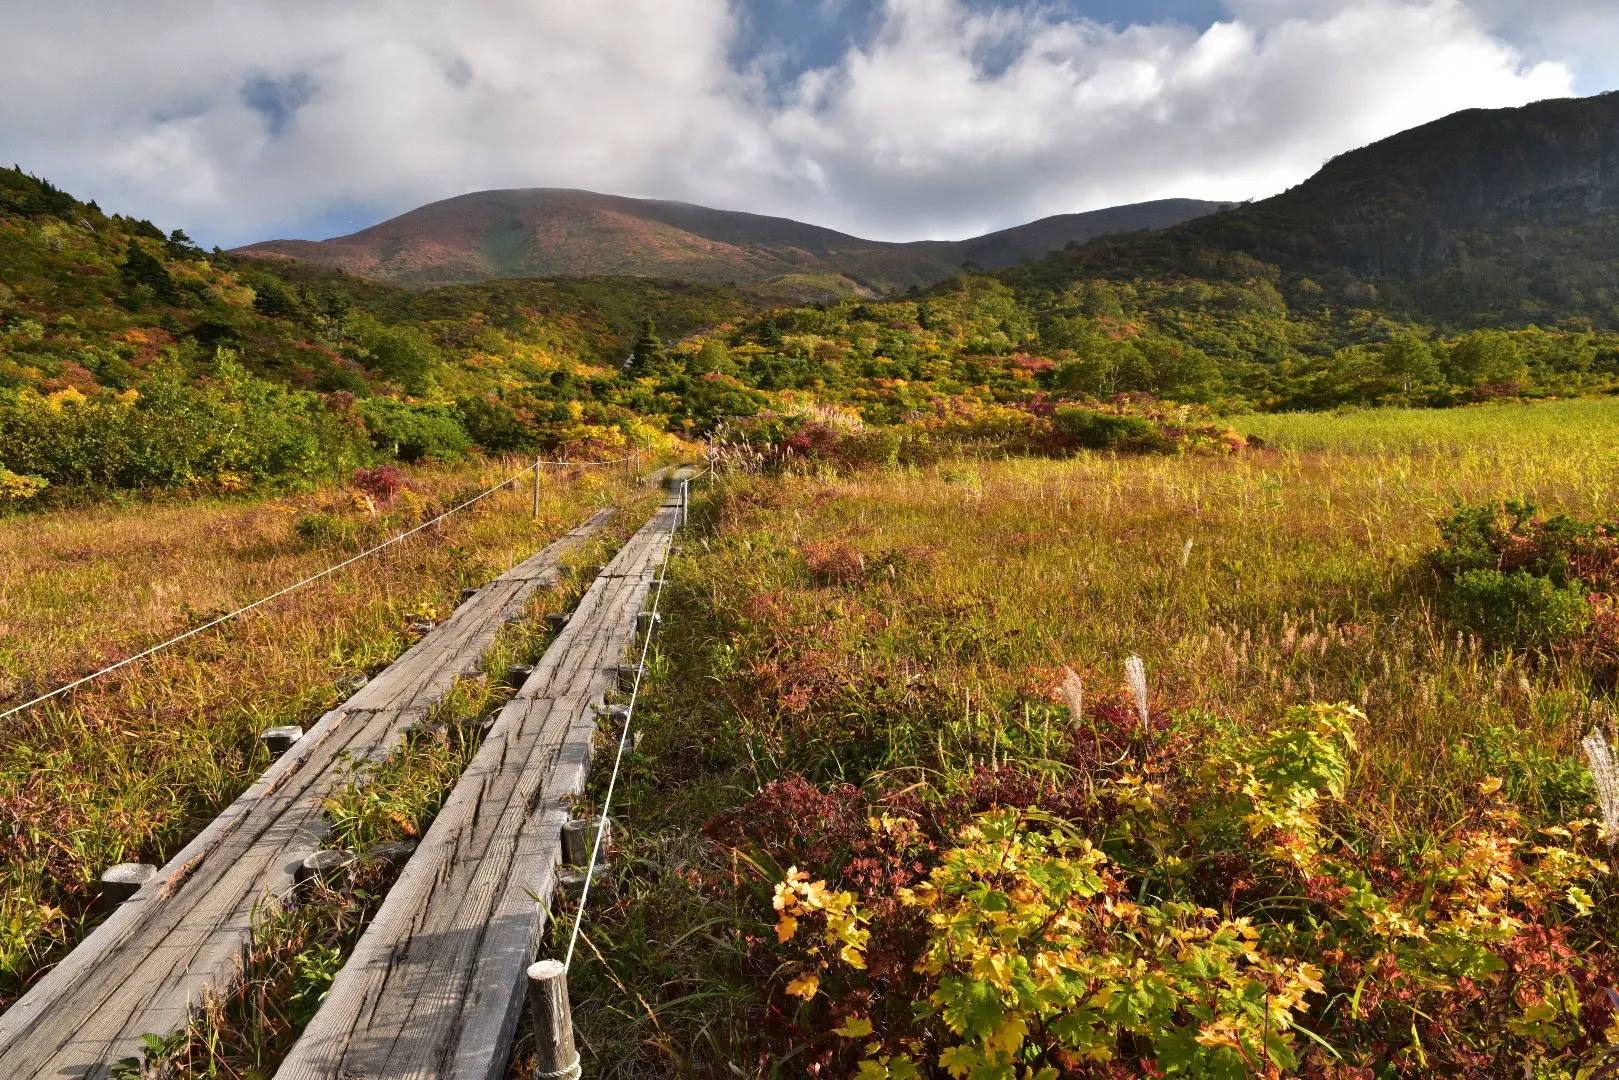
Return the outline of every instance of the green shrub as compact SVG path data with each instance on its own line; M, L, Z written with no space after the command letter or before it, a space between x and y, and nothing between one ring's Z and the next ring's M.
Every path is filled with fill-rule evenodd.
M1075 446L1091 449L1128 450L1156 452L1173 452L1173 444L1166 439L1157 425L1143 417L1112 414L1077 406L1057 408L1053 418L1059 432Z
M313 547L341 546L353 538L356 531L350 522L338 515L326 512L313 511L303 514L295 521L294 532Z
M492 396L460 398L457 404L463 426L472 439L485 448L496 451L530 450L536 443L535 434L523 420L503 401Z
M1588 617L1586 600L1577 589L1557 586L1552 580L1520 570L1507 573L1490 569L1473 569L1457 574L1449 593L1449 603L1458 622L1492 642L1544 650L1582 632Z
M360 404L360 411L373 444L378 449L405 462L424 460L442 462L462 459L473 444L452 408L440 405L412 405L386 398L370 398Z

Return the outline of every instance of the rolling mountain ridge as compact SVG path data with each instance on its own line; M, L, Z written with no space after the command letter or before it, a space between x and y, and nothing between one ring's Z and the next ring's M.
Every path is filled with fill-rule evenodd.
M868 240L784 218L713 209L680 202L628 198L570 189L535 188L477 192L429 204L350 235L322 241L273 240L236 249L236 254L312 262L366 277L414 287L497 278L631 275L697 282L758 284L789 276L816 276L849 281L849 291L878 292L934 283L959 272L965 261L985 270L1006 267L1100 235L1169 226L1221 208L1224 204L1186 199L1165 200L1052 217L967 240L894 243Z

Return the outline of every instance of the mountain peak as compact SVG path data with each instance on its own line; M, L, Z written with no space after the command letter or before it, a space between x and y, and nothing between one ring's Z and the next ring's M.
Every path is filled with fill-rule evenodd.
M1008 266L1099 235L1168 226L1219 209L1223 204L1187 199L1172 199L1054 217L966 240L897 243L869 240L785 218L715 209L677 201L634 198L566 188L482 190L431 203L352 234L323 241L273 240L236 249L252 257L293 259L338 268L359 276L414 286L510 277L644 276L697 282L758 284L789 275L831 275L876 292L932 283L958 272L964 261L988 270Z

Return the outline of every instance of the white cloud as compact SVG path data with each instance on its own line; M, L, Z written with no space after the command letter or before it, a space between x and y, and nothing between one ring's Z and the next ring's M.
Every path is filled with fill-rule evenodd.
M871 231L948 234L1076 208L1176 195L1234 199L1271 194L1302 179L1332 155L1463 108L1507 106L1570 92L1570 71L1557 63L1526 65L1458 3L1369 0L1353 3L1238 0L1231 19L1200 33L1176 26L1130 27L1120 31L1092 23L1054 20L1038 12L981 16L950 0L889 0L886 30L868 47L850 54L836 69L807 76L793 105L774 121L774 131L788 145L809 149L834 186L820 197L827 212L848 205L843 219ZM1016 56L999 74L987 75L971 58L989 40Z
M104 203L226 244L261 238L345 204L396 212L431 199L486 187L557 185L667 197L803 218L875 236L962 235L1047 214L1172 195L1233 199L1267 194L1304 178L1328 156L1464 107L1513 105L1570 92L1579 55L1541 42L1528 54L1506 45L1509 0L1228 0L1231 17L1201 33L1178 25L1112 28L1030 6L970 10L959 0L887 0L876 36L832 65L767 94L758 70L734 71L728 58L740 16L723 0L489 0L461 6L426 0L148 0L142 4L11 0L0 11L0 143L19 164ZM1591 0L1546 0L1567 24L1608 15Z

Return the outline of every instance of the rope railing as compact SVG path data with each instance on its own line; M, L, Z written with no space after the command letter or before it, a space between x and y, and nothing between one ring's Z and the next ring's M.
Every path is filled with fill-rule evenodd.
M581 930L583 918L603 839L608 830L606 826L626 746L630 737L635 708L644 677L652 639L658 624L659 609L674 538L686 522L690 483L713 472L712 466L681 482L681 495L678 512L670 528L670 543L665 550L651 604L647 630L643 636L642 650L638 661L609 780L599 815L600 823L596 828L563 965L564 974L569 970Z
M353 564L376 554L416 534L437 524L510 485L538 468L541 463L539 459L486 490L431 519L354 556L167 640L0 713L0 722L168 648L315 582ZM612 462L552 462L548 464L580 465L621 463L628 458Z

